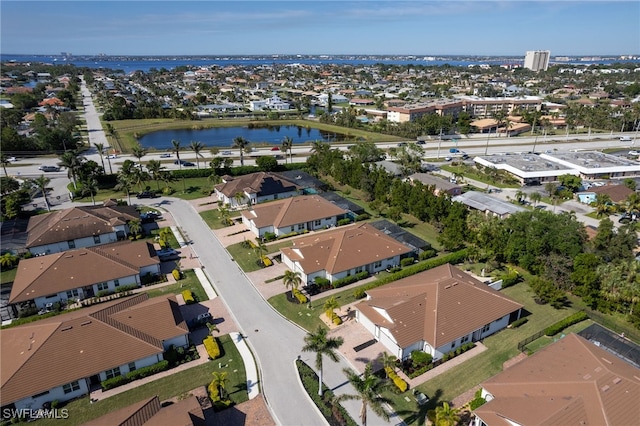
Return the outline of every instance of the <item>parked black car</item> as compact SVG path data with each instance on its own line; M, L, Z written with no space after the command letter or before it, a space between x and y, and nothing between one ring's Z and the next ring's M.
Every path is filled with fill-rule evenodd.
M136 197L139 199L146 198L155 198L159 196L154 193L155 192L149 191L145 191L138 193Z

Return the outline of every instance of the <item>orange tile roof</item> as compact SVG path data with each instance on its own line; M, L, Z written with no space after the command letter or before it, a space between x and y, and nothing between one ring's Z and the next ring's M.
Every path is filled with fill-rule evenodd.
M259 172L233 178L227 182L216 185L215 189L231 199L235 194L239 192L251 194L255 193L259 196L263 196L294 191L300 189L298 186L270 172Z
M513 424L530 425L616 425L625 426L637 424L640 416L640 370L576 334L570 334L482 383L482 387L495 398L475 410L475 414L490 426L508 426Z
M162 407L158 396L154 396L102 416L97 419L83 424L83 426L162 426L170 425L173 426L204 426L205 422L203 413L197 398L193 396Z
M410 248L392 238L374 227L367 224L354 224L295 240L292 247L282 249L282 253L291 259L299 262L306 274L322 270L334 274L365 265L411 252Z
M242 216L252 221L259 228L272 225L276 228L280 228L297 224L346 214L347 211L337 206L333 203L323 198L316 195L310 196L299 196L271 202L254 206L251 210L242 212Z
M40 297L139 274L141 267L148 266L160 263L151 243L144 241L130 242L129 240L115 243L86 248L71 250L54 254L24 259L19 262L9 300L10 304L31 300Z
M29 396L144 358L164 353L162 339L189 334L174 295L150 299L146 293L137 295L75 311L0 331L0 366L2 373L0 380L0 402L2 406ZM132 316L131 320L123 322L120 313L126 310ZM135 312L141 308L146 318ZM154 321L154 327L147 327L150 321Z
M39 246L91 236L115 232L113 227L118 224L123 224L130 220L140 219L137 212L133 206L80 206L31 217L27 229L28 236L25 244L27 248Z
M519 309L523 306L450 264L446 264L366 292L370 298L357 304L355 308L359 310L373 322L389 329L394 338L402 348L423 340L437 348L463 336L467 335L498 319ZM391 321L376 311L380 309L385 310Z

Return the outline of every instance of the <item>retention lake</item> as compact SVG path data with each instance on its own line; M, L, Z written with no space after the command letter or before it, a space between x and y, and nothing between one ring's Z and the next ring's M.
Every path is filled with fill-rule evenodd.
M144 148L153 148L157 150L164 150L172 148L172 140L179 140L184 147L188 147L191 141L198 141L209 147L230 147L236 137L241 137L247 140L252 144L265 146L274 145L280 145L285 137L291 138L294 144L309 143L315 141L333 142L337 141L354 140L342 134L315 129L292 125L272 126L264 127L226 127L203 129L190 129L166 130L150 133L141 137L139 141Z

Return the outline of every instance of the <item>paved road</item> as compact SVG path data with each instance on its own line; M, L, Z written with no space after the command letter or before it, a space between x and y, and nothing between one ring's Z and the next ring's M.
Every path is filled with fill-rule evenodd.
M160 206L167 209L174 217L200 260L206 272L245 336L257 359L262 379L262 390L269 406L278 423L285 426L292 425L324 425L325 421L316 410L299 386L294 362L299 354L308 364L313 365L315 355L301 351L306 333L302 329L283 318L266 302L206 225L192 206L185 201L174 199L162 199ZM339 363L333 363L326 359L324 363L324 382L338 394L355 392L350 385L344 383L345 379L342 369L351 366L342 358ZM358 419L360 405L358 401L348 401L343 404L354 419ZM368 425L389 424L369 412ZM143 200L148 204L154 204L157 200Z

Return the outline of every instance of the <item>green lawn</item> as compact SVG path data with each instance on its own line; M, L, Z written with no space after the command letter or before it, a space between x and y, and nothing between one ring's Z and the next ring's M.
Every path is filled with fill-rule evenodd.
M242 247L242 243L237 243L232 245L231 245L226 248L233 259L236 261L243 271L248 272L252 272L261 269L261 267L258 263L258 256L254 249ZM282 247L286 247L291 245L290 241L285 240L283 241L267 245L267 254L271 254L279 251ZM255 244L255 234L248 232L247 235L246 240L252 240Z
M220 358L146 384L98 402L90 404L87 397L71 402L65 406L69 411L69 418L63 421L65 425L78 425L147 398L158 395L161 401L184 394L200 386L207 386L211 381L213 371L225 371L229 380L227 387L231 399L237 404L248 400L246 385L246 374L242 359L229 335L217 337L224 351L224 356ZM53 420L44 419L38 421L38 425L52 425L60 423ZM222 370L218 368L220 362L223 366Z
M408 402L404 399L404 395L397 395L390 392L387 396L393 400L393 406L403 419L409 424L423 424L426 411L433 408L442 402L451 400L501 371L503 363L519 353L517 346L518 342L575 312L575 308L568 308L557 310L547 305L538 305L533 301L531 289L524 281L514 286L503 290L502 293L523 304L526 310L531 313L527 323L517 329L506 329L485 339L484 344L488 349L484 352L417 387L418 390L428 395L431 399L429 403L422 407L418 407L417 403L412 399Z
M168 294L178 294L187 289L191 290L198 301L209 300L200 282L192 270L183 271L184 275L184 278L174 284L155 288L151 285L145 292L151 297L156 297Z
M17 268L15 268L8 270L4 270L0 272L0 284L5 284L12 283L14 280L17 272Z
M224 224L217 208L209 210L203 211L199 213L207 225L212 229L221 229L227 226Z

